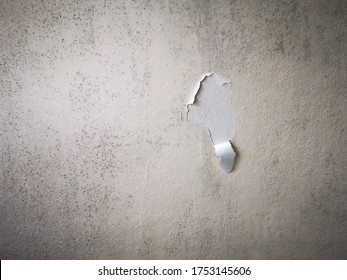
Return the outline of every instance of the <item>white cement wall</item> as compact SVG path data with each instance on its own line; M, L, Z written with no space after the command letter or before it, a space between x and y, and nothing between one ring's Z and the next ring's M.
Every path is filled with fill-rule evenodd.
M346 94L347 4L345 0L325 1L107 1L22 1L0 0L0 259L114 258L119 259L190 259L194 258L231 259L326 259L347 257L347 191ZM186 107L202 74L213 71L232 83L232 104L236 118L236 133L233 140L238 156L234 171L229 174L221 173L207 130L190 125L186 119Z

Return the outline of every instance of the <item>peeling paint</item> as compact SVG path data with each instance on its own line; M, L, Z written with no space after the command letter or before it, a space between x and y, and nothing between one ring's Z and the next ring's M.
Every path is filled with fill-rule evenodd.
M230 141L233 137L235 133L234 114L231 107L231 87L230 82L220 84L220 78L214 74L208 74L200 82L192 103L187 105L187 118L190 123L202 126L208 129L211 140L214 146L216 155L221 158L220 165L221 170L228 173L232 171L236 154L231 145Z

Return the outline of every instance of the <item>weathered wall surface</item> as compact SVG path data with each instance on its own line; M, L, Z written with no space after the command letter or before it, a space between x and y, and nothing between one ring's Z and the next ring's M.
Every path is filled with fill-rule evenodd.
M347 258L347 146L346 93L347 1L121 1L22 1L0 0L0 254L0 258L79 258L165 258L291 259ZM236 117L236 135L233 141L239 155L234 171L230 174L222 173L206 130L187 123L185 105L189 100L201 75L207 72L215 72L231 82L233 92L231 101Z

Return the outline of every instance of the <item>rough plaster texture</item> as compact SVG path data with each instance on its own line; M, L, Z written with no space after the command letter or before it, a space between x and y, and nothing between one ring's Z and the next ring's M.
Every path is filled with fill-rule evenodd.
M347 258L347 221L346 64L347 34L346 1L110 1L22 1L0 0L0 153L0 258L5 259L111 258L122 259L138 258L287 259ZM231 102L236 116L236 134L233 140L239 157L232 174L221 174L207 130L189 125L185 117L185 105L193 93L196 81L205 72L215 72L231 81L233 94Z

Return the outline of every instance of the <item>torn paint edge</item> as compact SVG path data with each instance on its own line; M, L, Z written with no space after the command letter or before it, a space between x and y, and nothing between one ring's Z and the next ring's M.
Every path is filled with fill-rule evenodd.
M191 90L194 92L195 92L191 98L189 99L193 99L189 104L189 100L188 103L186 105L187 109L189 110L188 106L191 105L193 105L195 102L196 97L200 90L202 82L208 77L212 76L214 74L211 72L207 72L209 73L206 73L200 76L200 80L196 83L195 90Z
M192 98L189 98L193 100L188 102L186 105L186 109L187 109L186 113L186 117L188 120L189 106L194 104L197 96L199 94L202 84L202 83L207 77L211 77L214 74L217 79L217 80L220 85L221 86L228 85L226 84L231 85L231 81L229 81L218 75L212 72L208 72L204 74L203 74L200 79L196 86L194 88L196 89L192 92L195 92Z

